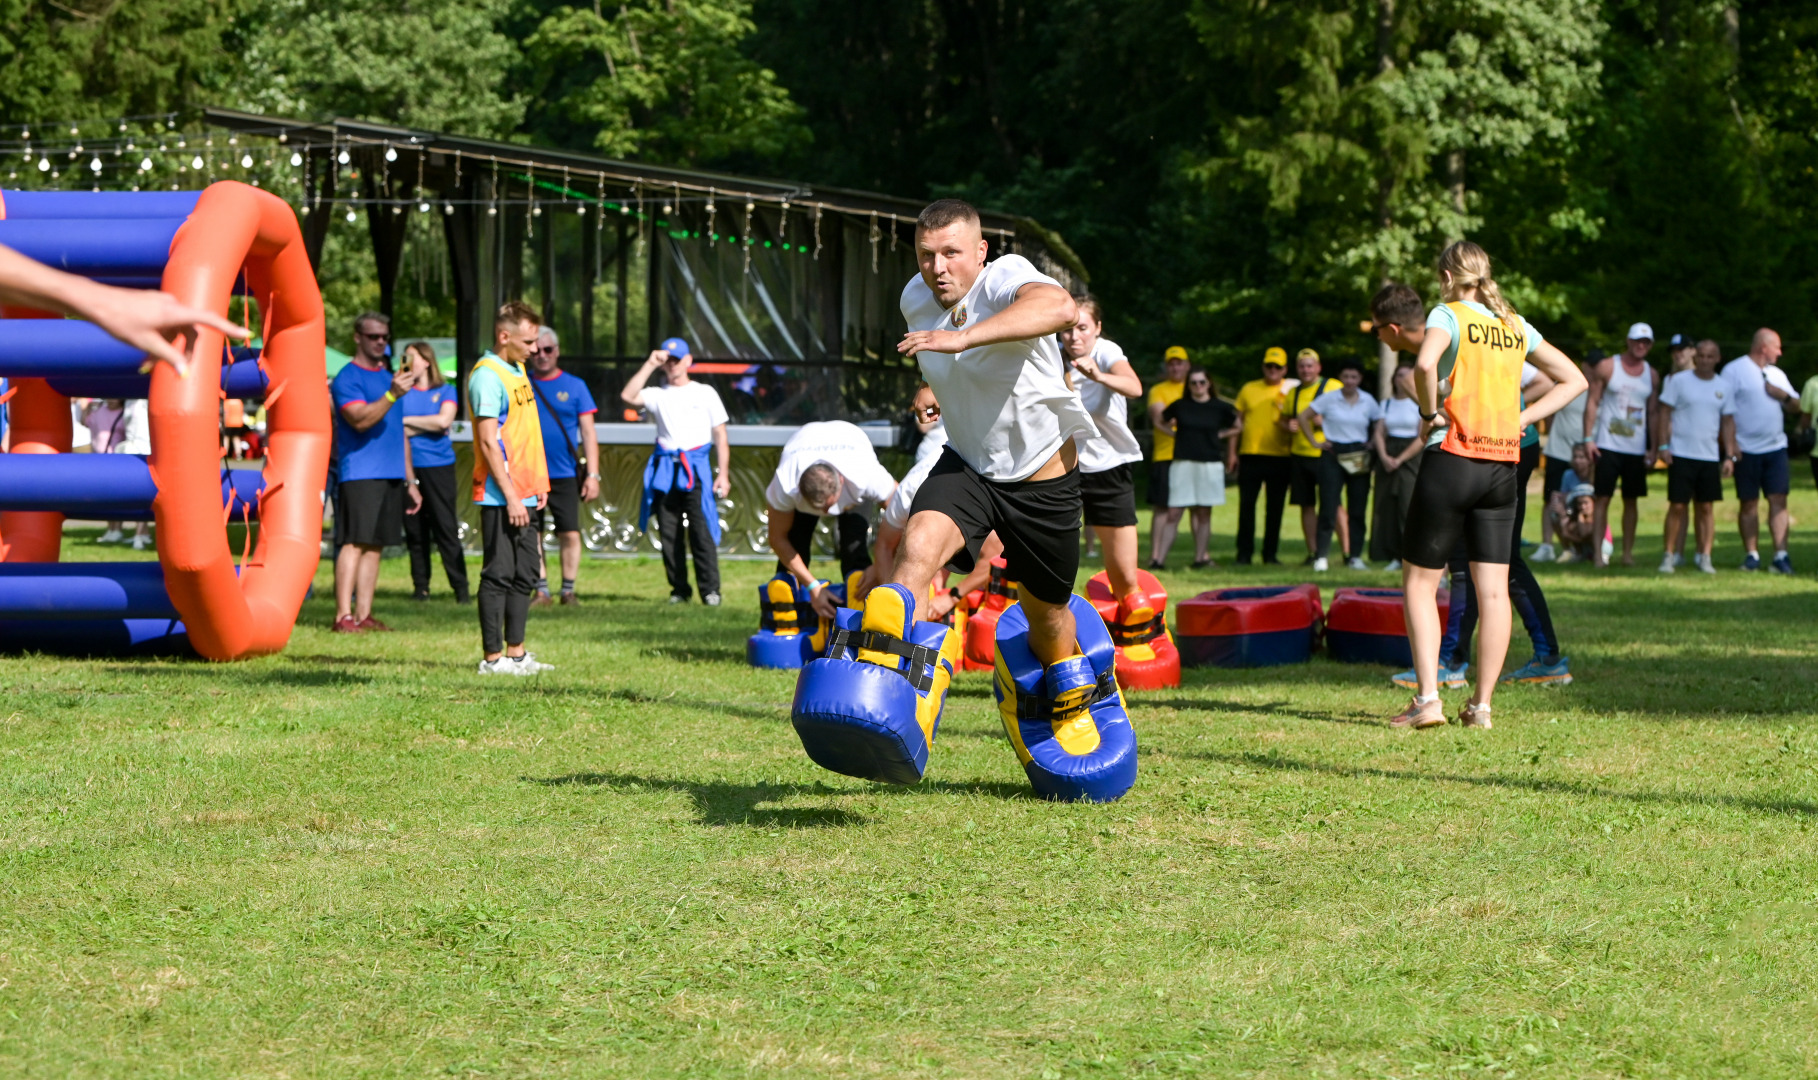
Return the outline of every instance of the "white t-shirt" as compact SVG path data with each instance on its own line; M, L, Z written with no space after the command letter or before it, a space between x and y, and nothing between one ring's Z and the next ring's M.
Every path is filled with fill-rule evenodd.
M1707 380L1699 379L1693 370L1674 372L1665 379L1659 400L1662 405L1672 409L1670 450L1675 458L1713 462L1721 460L1719 437L1722 417L1734 414L1733 397L1726 379L1716 376Z
M128 399L125 404L121 438L118 443L110 449L113 453L147 455L152 453L149 431L149 414L147 399Z
M1780 402L1767 394L1766 387L1769 382L1786 393L1798 396L1785 373L1776 364L1763 368L1746 355L1732 361L1723 368L1722 377L1730 387L1735 419L1735 430L1739 452L1750 454L1768 453L1786 447L1785 415Z
M919 465L922 461L938 458L941 450L949 442L944 421L937 421L931 429L923 434L915 453L915 462Z
M961 459L987 480L1009 482L1024 480L1048 461L1069 438L1096 430L1078 394L1065 380L1059 347L1054 334L1034 338L978 347L956 354L921 352L917 357L922 372L940 402L951 446ZM955 330L979 324L1011 305L1019 289L1031 282L1059 286L1020 255L1007 254L986 265L968 294L948 310L918 274L902 291L900 307L910 331Z
M692 380L681 387L646 387L642 393L644 406L657 426L657 445L664 450L686 450L701 446L711 441L713 427L728 422L728 415L718 394L710 385Z
M914 500L920 486L940 459L937 454L917 462L898 484L886 505L882 515L882 522L898 529L904 528L910 516Z
M1551 420L1544 452L1547 457L1570 462L1573 448L1584 441L1583 434L1584 413L1588 399L1588 390L1574 398L1559 410Z
M827 421L805 424L785 443L778 466L765 494L769 507L779 511L791 511L816 515L838 515L858 506L885 502L897 487L894 478L878 461L870 441L859 427L846 421ZM826 463L838 471L844 482L834 506L826 509L809 504L798 492L802 473L817 463Z
M1412 438L1417 435L1420 423L1420 412L1418 403L1412 398L1393 398L1382 405L1381 414L1385 424L1385 435L1398 438Z
M1354 402L1346 400L1344 390L1330 390L1314 399L1308 407L1322 418L1322 427L1325 439L1332 443L1367 443L1371 426L1381 415L1380 406L1372 396L1360 389Z
M1652 367L1644 364L1640 375L1631 375L1625 370L1621 356L1612 359L1612 374L1603 389L1594 436L1596 446L1602 450L1641 456L1647 452L1647 407L1654 390Z
M1097 473L1107 471L1125 463L1143 460L1142 448L1128 426L1128 398L1104 385L1074 373L1073 378L1081 401L1097 429L1097 435L1075 435L1079 456L1079 466L1082 473ZM1100 338L1091 356L1101 371L1109 372L1121 364L1129 367L1122 348L1107 339Z

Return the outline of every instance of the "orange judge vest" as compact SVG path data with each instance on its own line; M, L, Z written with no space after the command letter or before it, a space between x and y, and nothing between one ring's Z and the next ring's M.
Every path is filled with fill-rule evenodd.
M496 374L505 387L508 410L499 427L498 444L510 481L520 499L547 493L551 490L541 431L541 424L532 387L526 374L491 353L485 353L475 364L475 369L484 368ZM483 501L489 472L485 457L476 451L474 455L472 499L476 502Z
M1449 422L1440 448L1454 454L1475 459L1500 462L1518 462L1520 455L1521 370L1528 351L1527 333L1511 329L1499 319L1479 313L1464 302L1446 304L1458 321L1458 337L1454 358L1449 368L1442 362L1439 376L1450 380L1450 391L1443 403Z

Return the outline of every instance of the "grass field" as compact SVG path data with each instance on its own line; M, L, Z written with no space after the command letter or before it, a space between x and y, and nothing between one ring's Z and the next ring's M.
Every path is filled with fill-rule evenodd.
M534 615L530 645L559 669L537 680L479 679L473 609L409 602L406 564L387 562L378 609L396 635L329 636L330 604L311 601L285 655L241 664L1 659L0 1076L254 1077L529 1076L1802 1076L1818 1071L1818 730L1813 729L1818 543L1796 543L1797 580L1741 573L1733 525L1720 525L1719 577L1658 578L1657 498L1634 571L1541 567L1578 683L1499 695L1495 731L1392 732L1381 721L1405 700L1377 669L1315 664L1257 671L1189 671L1180 690L1132 696L1142 775L1128 798L1102 807L1036 802L1000 732L985 674L960 677L925 782L895 790L823 773L807 761L787 721L793 676L743 666L762 564L728 563L728 608L669 607L655 562L588 562L583 607ZM1220 583L1302 580L1300 570L1165 574L1177 598ZM120 557L72 535L67 558ZM1818 497L1802 489L1795 513L1818 525ZM1322 587L1389 579L1337 571Z

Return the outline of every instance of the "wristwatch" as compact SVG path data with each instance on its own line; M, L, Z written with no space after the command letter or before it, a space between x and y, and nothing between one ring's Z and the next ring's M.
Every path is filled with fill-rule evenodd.
M590 472L586 475L588 479L597 480L601 479L601 474L598 472Z
M957 602L963 599L963 595L957 587L950 587L948 591L951 598Z

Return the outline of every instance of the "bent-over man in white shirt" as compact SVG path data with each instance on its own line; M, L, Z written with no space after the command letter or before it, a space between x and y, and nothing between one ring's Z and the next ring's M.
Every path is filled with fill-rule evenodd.
M807 423L787 441L767 491L769 543L778 560L777 574L788 574L810 591L814 609L824 617L832 618L835 604L825 592L827 582L816 578L809 568L813 535L821 516L837 516L841 578L873 565L867 549L869 522L857 508L885 503L896 489L896 481L879 462L865 431L847 421ZM857 589L861 598L874 582L869 574Z
M1045 666L1076 654L1075 624L1068 606L1078 569L1082 503L1075 436L1097 432L1093 422L1064 373L1056 335L1076 323L1078 307L1066 290L1019 255L1005 255L990 264L977 211L963 201L945 198L929 205L917 218L916 249L920 271L904 288L900 305L909 329L897 349L915 357L941 405L949 442L917 494L892 580L915 596L924 595L934 574L950 563L968 572L976 565L984 539L995 531L1003 543L1008 577L1017 582L1029 625L1028 647Z

